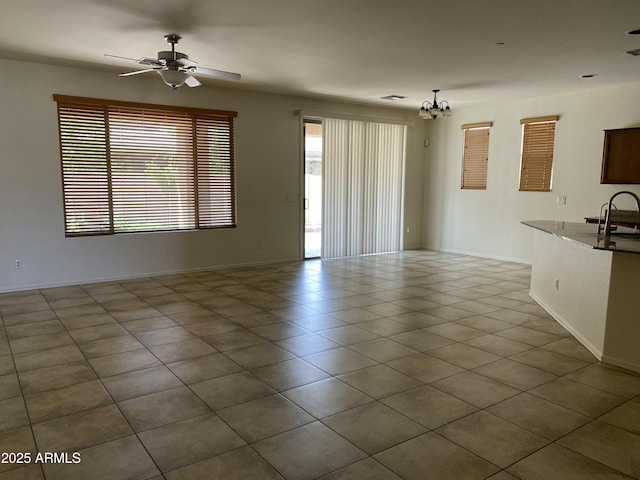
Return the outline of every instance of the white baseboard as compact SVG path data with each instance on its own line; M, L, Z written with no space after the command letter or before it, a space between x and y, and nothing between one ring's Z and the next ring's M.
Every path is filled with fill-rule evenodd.
M452 249L447 249L425 246L421 247L424 249L446 253L450 253L464 255L472 256L481 258L485 258L494 260L505 261L529 265L532 263L530 259L519 259L515 258L492 255L476 252L472 252L460 250Z

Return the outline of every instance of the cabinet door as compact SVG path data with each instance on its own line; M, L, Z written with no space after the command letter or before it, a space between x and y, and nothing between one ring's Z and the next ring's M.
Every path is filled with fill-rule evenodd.
M632 128L630 129L605 130L604 147L601 182L603 184L640 184L640 128Z

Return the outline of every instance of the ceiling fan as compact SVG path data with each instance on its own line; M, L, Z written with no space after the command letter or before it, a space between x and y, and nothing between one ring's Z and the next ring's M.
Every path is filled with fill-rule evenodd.
M195 74L237 80L241 78L240 74L207 68L198 66L197 62L190 60L186 54L176 51L175 46L182 37L176 34L169 34L164 37L171 46L171 51L162 51L158 52L158 58L143 57L138 60L114 55L104 54L107 56L132 60L141 65L144 65L152 67L121 74L120 76L130 76L150 72L157 72L166 84L175 89L185 84L190 87L196 87L202 85L193 75Z

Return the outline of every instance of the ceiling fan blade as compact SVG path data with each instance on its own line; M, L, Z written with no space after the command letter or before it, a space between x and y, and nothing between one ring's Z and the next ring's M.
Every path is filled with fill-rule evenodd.
M128 60L136 62L139 60L133 58L121 56L108 54L104 54L104 56L115 58Z
M200 83L196 78L192 76L188 76L184 83L190 87L197 87L201 85L201 81Z
M176 61L177 64L184 67L195 67L199 64L198 63L194 61L187 58L178 58Z
M192 72L204 75L235 80L241 80L241 75L237 73L229 72L218 70L201 67L190 68Z
M124 77L136 75L144 73L149 72L157 71L159 69L152 68L151 69L147 69L135 71L119 74L119 76Z
M156 67L164 66L167 62L163 59L159 59L148 57L143 57L135 61L139 64L144 65L150 65Z

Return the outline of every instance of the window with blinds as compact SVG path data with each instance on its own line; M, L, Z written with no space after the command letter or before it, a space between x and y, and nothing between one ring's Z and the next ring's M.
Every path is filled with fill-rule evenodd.
M464 133L464 144L461 189L468 189L485 190L487 185L489 137L490 128L493 122L482 122L484 123L466 124L461 126Z
M553 156L555 137L555 127L559 116L546 116L548 117L528 118L520 121L523 126L522 143L521 170L519 191L528 191L547 192L551 190L553 167Z
M54 95L58 108L66 236L76 236L236 227L235 197L233 120L237 112L229 112L144 104Z

